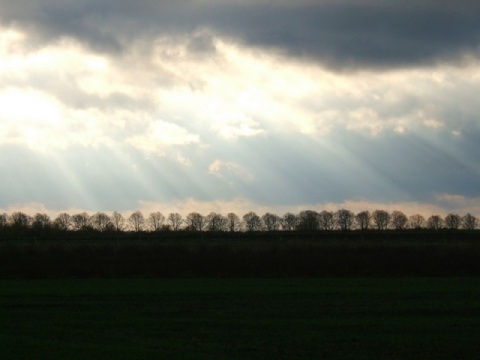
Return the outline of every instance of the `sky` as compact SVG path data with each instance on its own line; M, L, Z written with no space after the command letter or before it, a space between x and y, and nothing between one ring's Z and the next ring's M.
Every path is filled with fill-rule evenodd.
M272 212L281 214L309 209L318 211L345 208L355 212L379 209L425 215L455 213L480 215L480 2L473 0L402 0L221 0L149 1L145 0L0 0L0 211L33 213L139 211L221 213Z

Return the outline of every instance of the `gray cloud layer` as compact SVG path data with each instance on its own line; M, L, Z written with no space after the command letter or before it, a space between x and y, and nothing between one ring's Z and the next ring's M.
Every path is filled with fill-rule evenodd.
M291 56L302 57L340 68L408 66L436 62L461 60L465 55L478 55L480 40L480 2L471 0L452 1L396 1L390 0L341 1L255 2L184 1L180 2L159 1L95 0L41 0L25 1L1 0L0 22L12 25L33 28L41 40L46 41L69 35L104 51L120 51L132 40L140 38L153 38L164 35L187 34L202 28L208 28L220 34L257 46L280 50ZM209 46L207 42L196 46Z

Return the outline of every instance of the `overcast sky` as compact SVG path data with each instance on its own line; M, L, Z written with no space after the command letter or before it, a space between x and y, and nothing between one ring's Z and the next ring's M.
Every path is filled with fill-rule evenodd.
M53 215L63 211L121 211L202 212L277 212L347 208L353 211L382 209L401 210L408 214L480 213L480 1L406 0L256 0L185 0L179 1L123 0L0 0L0 211L48 212Z

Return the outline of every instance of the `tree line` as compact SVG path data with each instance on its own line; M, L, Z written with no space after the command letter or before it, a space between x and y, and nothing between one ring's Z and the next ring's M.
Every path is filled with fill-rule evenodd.
M0 230L15 230L19 232L27 230L37 233L44 233L48 231L72 231L123 232L188 231L197 232L205 231L212 232L309 231L389 230L425 229L438 230L442 229L455 230L474 230L478 228L479 221L476 217L469 213L463 216L451 213L444 217L437 215L433 215L427 218L419 214L408 216L401 211L397 210L390 212L384 210L364 211L357 213L344 209L336 211L325 211L306 210L296 214L289 212L281 216L270 212L260 215L252 211L245 214L241 217L234 213L229 213L225 216L214 211L205 216L197 212L191 212L185 217L178 213L170 213L166 216L159 212L153 212L146 216L140 211L136 211L125 217L120 213L116 211L110 214L103 212L98 212L92 215L85 212L75 214L61 213L54 219L44 213L37 213L32 216L22 212L14 212L9 215L4 213L0 215Z

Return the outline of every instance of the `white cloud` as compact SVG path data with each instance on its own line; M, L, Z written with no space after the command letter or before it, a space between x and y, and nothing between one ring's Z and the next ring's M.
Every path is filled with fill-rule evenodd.
M47 149L52 145L59 148L64 148L71 144L79 134L73 134L71 127L72 122L63 118L66 114L66 109L53 97L48 94L33 90L15 89L9 89L0 93L0 144L16 144L25 145L33 149Z
M210 174L219 178L234 179L238 178L242 180L250 182L254 180L254 175L249 172L246 168L241 165L234 162L228 161L216 160L209 165L209 174Z
M63 149L79 144L86 146L111 145L117 142L118 130L124 128L127 121L133 123L143 115L112 104L100 99L113 93L118 94L123 91L120 83L113 81L116 77L105 58L90 52L74 41L64 39L43 48L29 48L27 34L0 29L0 89L0 144L14 144L27 147L33 150ZM82 84L90 79L96 79L97 83L89 89ZM108 77L102 75L111 72Z
M211 127L222 137L228 140L234 140L243 137L247 137L259 135L265 132L262 128L258 128L259 124L245 114L240 112L225 113L219 112L215 114L212 114L215 119L217 119Z
M190 133L185 129L173 123L166 122L161 120L157 120L151 122L144 134L137 135L126 139L127 143L143 151L148 154L153 154L161 156L164 156L169 148L189 145L194 144L200 144L200 139L199 135ZM183 162L187 161L184 157L182 161Z
M28 34L3 29L0 39L0 100L4 106L2 118L24 119L26 126L34 128L33 119L53 122L61 118L64 129L77 122L75 112L87 119L104 119L88 121L100 130L94 132L106 137L126 136L118 132L111 134L110 127L120 125L114 120L106 120L113 111L124 114L121 126L137 123L139 118L163 118L181 127L196 128L195 132L203 136L217 136L229 140L279 132L299 132L313 136L327 135L336 128L378 135L386 131L402 133L421 127L461 132L463 123L458 121L464 112L471 119L480 115L472 94L478 92L480 84L477 74L479 65L474 62L463 68L455 68L439 65L431 69L412 69L381 72L333 73L314 65L258 50L253 50L207 31L182 37L159 37L156 41L147 43L137 40L125 53L112 55L99 54L68 38L63 38L45 47L32 49L28 47ZM203 56L190 49L191 39L199 36L208 37L214 50ZM56 135L47 141L54 144L65 140ZM130 128L127 137L139 135ZM125 139L110 139L120 144ZM12 102L12 88L16 93ZM58 147L66 147L65 142Z
M115 138L125 126L125 121L135 116L130 112L116 109L107 113L96 109L76 109L67 107L56 98L47 93L35 90L28 90L16 88L10 88L0 93L0 144L13 144L27 147L35 151L46 151L50 149L65 149L73 145L91 146L96 147L101 146L113 146L119 140Z

